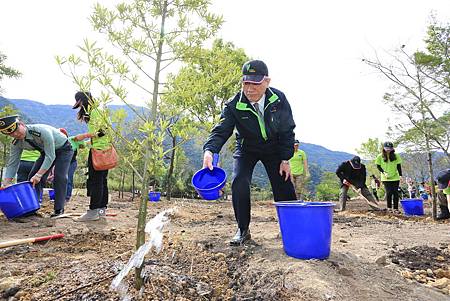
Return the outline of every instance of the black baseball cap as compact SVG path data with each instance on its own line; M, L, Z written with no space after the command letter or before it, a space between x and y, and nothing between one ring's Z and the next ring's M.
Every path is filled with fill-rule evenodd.
M245 63L242 68L243 77L242 80L244 82L256 83L257 84L261 83L264 79L264 78L268 76L268 70L267 66L263 61L259 60L252 60Z
M90 92L84 91L78 91L77 93L76 91L75 98L76 102L73 106L72 109L76 109L80 107L81 106L87 107L87 106L91 100L92 102L92 96Z
M384 142L383 146L384 150L388 151L389 150L393 150L394 148L394 146L392 142L388 141L387 141L385 142Z
M350 163L354 169L360 169L361 167L361 160L359 156L354 156L350 161Z
M441 189L445 189L449 186L450 176L450 169L446 169L441 171L440 171L437 176L438 188Z
M296 139L294 142L294 144L300 144L299 140Z

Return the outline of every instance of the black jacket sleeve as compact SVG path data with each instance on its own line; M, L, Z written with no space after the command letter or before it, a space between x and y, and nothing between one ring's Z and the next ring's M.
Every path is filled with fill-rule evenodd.
M214 127L209 136L206 142L203 147L204 151L208 150L214 153L219 153L222 147L226 142L233 132L235 125L235 119L228 105L228 103L223 110L220 119L219 123Z
M345 178L344 173L344 163L341 163L338 167L336 171L336 175L338 176L342 183Z
M402 177L402 171L401 164L397 164L397 169L400 177L401 175Z
M282 112L281 121L279 132L279 144L280 154L281 160L287 160L291 159L294 153L294 149L293 147L295 139L295 132L294 134L295 123L293 117L291 108L289 103L283 93L281 97L283 104L283 108Z

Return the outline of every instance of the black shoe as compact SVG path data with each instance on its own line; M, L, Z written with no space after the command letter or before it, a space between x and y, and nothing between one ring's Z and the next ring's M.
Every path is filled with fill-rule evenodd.
M61 215L64 214L64 210L57 210L49 216L51 217L49 218L53 218Z
M443 220L448 219L450 218L450 214L449 209L447 206L440 205L440 213L436 218L436 220Z
M238 246L243 244L243 243L251 238L251 235L249 229L245 229L245 230L238 229L234 237L231 239L230 244L230 245L234 246Z

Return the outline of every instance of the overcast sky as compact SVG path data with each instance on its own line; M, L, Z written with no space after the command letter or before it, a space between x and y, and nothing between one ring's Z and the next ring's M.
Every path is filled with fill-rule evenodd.
M302 141L321 145L333 150L352 152L370 137L384 139L388 124L394 120L389 110L381 101L390 84L375 73L360 61L364 57L373 57L375 52L382 53L404 44L412 51L423 48L423 41L432 10L441 21L450 20L450 0L411 1L407 0L380 0L376 1L340 0L293 1L289 0L268 1L260 0L215 0L211 10L224 16L225 22L219 36L244 49L249 56L263 60L267 63L273 86L285 92L292 107L297 126L296 135ZM0 5L0 51L8 56L7 64L21 71L23 75L20 79L5 80L1 83L6 98L25 98L49 104L72 104L74 92L77 88L70 79L64 76L55 62L54 55L65 55L77 52L77 45L81 45L84 38L93 36L88 18L96 1L86 0L69 1L65 0L1 0Z

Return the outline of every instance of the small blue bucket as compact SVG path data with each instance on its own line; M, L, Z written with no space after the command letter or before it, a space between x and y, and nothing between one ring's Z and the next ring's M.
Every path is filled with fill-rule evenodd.
M0 190L0 209L5 215L9 219L21 216L28 213L33 212L39 209L40 205L37 199L35 191L32 187L30 182L23 182L16 184L12 185L4 189Z
M49 198L50 200L54 200L55 198L55 193L54 189L50 189L48 190Z
M195 173L192 179L192 184L197 192L203 199L208 200L216 200L220 198L221 194L221 190L225 185L227 176L225 171L217 166L219 159L219 154L213 154L213 171L206 168L200 170Z
M423 201L422 199L405 199L400 201L401 204L405 215L408 216L424 216Z
M149 192L148 197L149 195L149 201L156 202L160 201L161 192L155 192L151 191L153 192Z
M292 202L275 202L282 238L284 250L287 255L295 258L304 259L317 259L322 260L329 257L331 248L332 227L333 221L333 208L336 204L329 202L308 202L294 201Z

